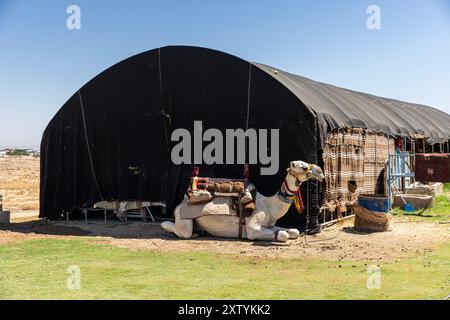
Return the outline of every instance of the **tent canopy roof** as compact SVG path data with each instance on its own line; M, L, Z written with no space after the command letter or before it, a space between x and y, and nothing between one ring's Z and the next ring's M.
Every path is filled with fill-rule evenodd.
M104 200L113 201L163 201L167 204L166 216L170 215L183 198L190 180L193 163L179 165L170 161L171 151L175 143L169 140L171 133L179 127L193 132L193 122L201 120L205 128L215 128L221 130L251 127L257 129L279 129L279 170L275 175L263 176L258 169L266 166L261 163L250 165L251 180L264 195L275 195L286 174L285 169L292 160L300 159L312 163L318 163L318 152L329 132L341 127L359 127L396 136L424 135L429 143L442 142L450 138L450 115L436 109L355 92L314 81L257 63L252 63L216 50L184 46L169 46L148 51L129 58L107 69L88 82L69 99L50 122L44 132L41 144L40 217L58 218L61 213ZM231 178L242 177L244 164L230 165L218 163L212 165L202 164L200 170L204 176Z
M295 95L316 115L323 138L329 132L338 128L351 127L359 127L396 136L414 137L418 135L424 136L429 144L443 143L450 139L450 115L435 108L417 104L379 97L346 89L315 81L265 65L257 63L252 64L266 72L285 86Z

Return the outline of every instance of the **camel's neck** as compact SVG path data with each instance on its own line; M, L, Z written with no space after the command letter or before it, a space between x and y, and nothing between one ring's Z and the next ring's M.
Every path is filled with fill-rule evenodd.
M288 211L292 204L288 201L282 196L285 195L291 196L299 189L296 185L296 178L288 173L278 193L268 199L269 202L272 209L270 212L271 216L276 220L282 218ZM279 193L283 194L280 197ZM285 181L287 186L286 188Z
M295 177L292 175L288 173L284 181L286 182L286 185L283 181L282 187L281 185L280 189L284 194L293 195L295 194L299 187L296 184L297 181Z

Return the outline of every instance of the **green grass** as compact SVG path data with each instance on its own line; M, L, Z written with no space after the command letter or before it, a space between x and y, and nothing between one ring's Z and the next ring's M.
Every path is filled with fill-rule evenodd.
M450 222L450 197L446 195L441 195L436 197L435 204L432 208L417 211L409 213L404 211L399 208L395 208L391 211L396 216L414 220L422 221L437 222Z
M449 193L450 193L450 183L446 183L445 185L444 183L444 192Z
M365 262L331 261L310 258L298 260L272 260L194 252L178 253L160 253L145 251L131 251L79 240L43 239L0 246L0 299L320 299L442 299L450 293L450 243L444 244L430 254L381 265L381 290L367 290L367 266ZM81 290L67 290L67 268L71 265L78 265L81 270Z

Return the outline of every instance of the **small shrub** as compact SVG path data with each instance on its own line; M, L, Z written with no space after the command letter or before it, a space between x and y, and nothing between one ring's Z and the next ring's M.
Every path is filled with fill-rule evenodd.
M8 150L6 154L8 156L14 156L18 157L23 156L28 156L30 155L28 151L23 149L15 149L13 150Z

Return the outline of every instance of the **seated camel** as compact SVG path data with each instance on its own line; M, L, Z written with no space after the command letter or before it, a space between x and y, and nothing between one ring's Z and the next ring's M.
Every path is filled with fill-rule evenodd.
M217 197L206 203L193 205L189 203L187 196L174 211L175 223L168 221L162 223L161 227L166 231L172 233L183 239L191 239L194 235L194 221L201 230L215 237L226 238L242 238L252 240L260 240L284 242L298 238L300 232L296 229L288 229L275 226L278 219L282 218L287 212L294 201L294 196L302 182L312 179L323 180L324 174L319 166L299 161L292 161L287 171L287 175L282 185L276 195L269 197L256 193L255 208L251 215L243 218L236 214L236 207L228 197Z

